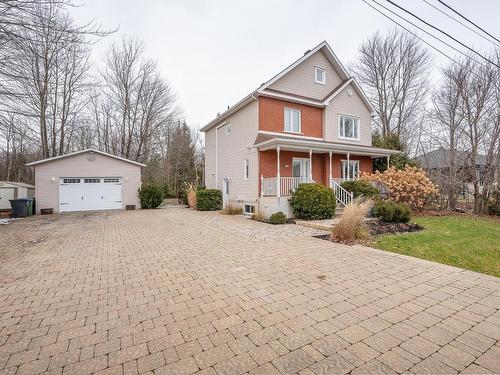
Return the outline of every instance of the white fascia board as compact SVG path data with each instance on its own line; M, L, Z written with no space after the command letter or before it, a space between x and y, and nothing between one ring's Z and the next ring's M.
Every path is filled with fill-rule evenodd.
M26 166L33 166L62 159L65 158L78 155L83 153L92 152L113 158L126 162L137 165L142 167L146 167L146 165L141 163L124 158L114 155L101 151L94 149L85 149L71 153L50 158L44 159L26 164Z

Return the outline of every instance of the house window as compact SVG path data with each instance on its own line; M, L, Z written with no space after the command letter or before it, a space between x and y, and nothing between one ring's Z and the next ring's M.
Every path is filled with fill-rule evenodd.
M342 172L341 175L342 179L357 179L359 176L359 161L357 160L342 160L341 164L342 168Z
M229 122L227 122L225 126L225 131L227 136L228 135L230 134L232 129L231 127L231 123Z
M343 115L339 115L339 138L359 140L359 118Z
M314 69L315 79L315 83L324 84L326 84L326 70L323 68L319 67L315 67Z
M247 180L249 179L249 160L247 159L245 159L244 164L244 179Z
M284 113L285 120L284 118L285 126L284 131L288 132L299 133L301 132L301 112L298 110L289 108L285 108Z
M244 204L244 216L247 217L251 218L255 213L255 205L249 204Z

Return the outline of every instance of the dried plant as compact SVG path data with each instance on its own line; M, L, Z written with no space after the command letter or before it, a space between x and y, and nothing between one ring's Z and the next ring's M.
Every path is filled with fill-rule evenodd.
M243 213L243 208L232 203L230 203L226 205L221 212L221 214L226 215L239 215Z
M353 204L346 207L343 212L338 223L331 229L331 239L334 241L347 244L351 244L368 240L370 236L365 220L373 204L371 200L356 199Z
M185 189L187 197L188 206L191 208L196 208L196 200L197 184L194 182L186 182L185 185Z
M398 170L392 166L381 174L378 170L373 174L362 174L361 179L366 181L379 183L389 190L389 198L397 202L402 202L407 204L414 208L422 208L429 199L438 194L438 188L428 177L423 169L416 167L412 167L407 165L404 169Z

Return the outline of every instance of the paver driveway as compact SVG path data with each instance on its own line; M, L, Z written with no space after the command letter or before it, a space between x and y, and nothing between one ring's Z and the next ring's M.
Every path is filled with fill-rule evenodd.
M293 226L276 227L212 213L199 213L184 209L170 208L150 211L77 214L30 218L0 228L0 374L52 373L83 374L96 372L104 374L135 374L139 373L188 374L200 371L205 374L226 373L290 373L313 374L354 373L475 373L500 372L500 279L441 265L366 248L341 246L307 236L308 232ZM282 230L286 238L279 238Z

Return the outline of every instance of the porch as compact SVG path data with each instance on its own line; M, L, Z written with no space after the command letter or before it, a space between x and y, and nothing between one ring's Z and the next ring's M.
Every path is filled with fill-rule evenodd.
M352 194L341 187L341 183L348 180L356 180L363 172L372 173L372 158L388 157L396 151L380 149L369 146L364 146L318 141L300 140L280 137L279 139L275 138L258 143L259 155L259 196L264 197L286 197L291 196L301 183L318 183L333 189L338 202L345 206L353 200Z

